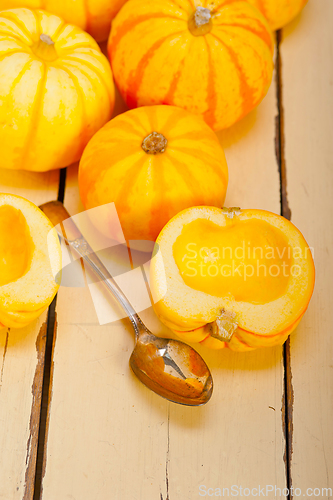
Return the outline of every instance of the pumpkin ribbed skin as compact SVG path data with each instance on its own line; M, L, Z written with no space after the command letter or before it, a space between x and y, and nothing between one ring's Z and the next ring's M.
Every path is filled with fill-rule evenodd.
M1 145L0 168L19 169L42 171L64 167L78 160L84 148L94 133L110 119L114 104L114 86L109 63L92 37L78 28L64 23L61 18L42 11L25 9L14 9L0 12L0 100L2 104L0 108L0 135Z
M81 198L86 209L114 202L126 240L155 240L158 234L167 221L184 208L199 204L204 204L221 207L224 201L228 179L227 165L223 151L213 131L206 125L202 119L181 109L170 106L153 106L134 109L118 116L105 125L90 141L81 158L79 170L79 183ZM153 154L147 154L142 147L143 140L153 131L162 134L168 141L164 152ZM106 210L104 219L102 212L97 223L99 229L109 235L113 235L112 220L108 220L108 215Z
M121 93L130 108L146 105L161 104L175 105L197 114L201 114L209 125L215 129L220 129L230 126L249 112L262 100L268 89L272 78L273 64L273 40L271 31L266 20L260 12L247 2L238 0L202 1L195 2L195 8L190 0L183 0L176 2L169 0L128 0L113 22L108 46L108 50L116 82ZM209 7L211 19L208 24L204 25L194 34L191 25L197 7Z
M281 28L290 22L303 8L306 4L308 0L247 0L252 4L261 11L268 21L270 26L272 30L277 30Z
M68 23L76 25L93 36L98 41L102 41L107 39L110 32L111 22L126 0L0 0L0 10L24 7L34 9L42 9L59 16Z

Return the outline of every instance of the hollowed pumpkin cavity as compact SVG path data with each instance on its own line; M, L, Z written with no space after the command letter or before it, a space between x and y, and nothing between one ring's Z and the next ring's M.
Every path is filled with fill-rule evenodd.
M271 226L267 222L250 220L231 222L224 228L208 220L198 219L185 226L173 246L173 253L176 264L186 285L193 289L218 297L232 295L236 301L242 301L254 304L264 304L280 297L286 289L291 271L291 249L286 238L280 230Z
M58 237L51 223L41 210L28 200L11 194L0 193L0 327L20 328L25 326L34 320L46 309L53 299L59 287L54 277L61 271L61 250Z
M299 322L307 307L313 291L315 273L311 251L299 230L289 221L278 215L261 210L221 209L202 206L188 209L176 215L164 228L156 240L157 250L151 264L151 285L155 311L161 320L185 341L204 342L206 346L213 348L228 347L233 350L244 351L263 346L271 346L283 343Z
M0 287L18 279L26 273L30 266L34 246L26 220L21 211L9 205L0 206Z

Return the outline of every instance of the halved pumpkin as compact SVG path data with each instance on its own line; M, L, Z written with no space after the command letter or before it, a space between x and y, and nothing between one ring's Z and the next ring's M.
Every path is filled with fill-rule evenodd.
M157 252L151 263L151 284L155 310L160 319L186 341L203 342L209 347L216 348L228 347L234 350L243 351L265 346L270 346L283 343L299 322L307 307L313 291L315 271L311 252L303 236L293 224L281 216L262 210L221 209L211 207L195 207L183 211L174 217L164 228L156 240Z
M21 197L9 194L0 194L0 327L10 327L17 328L25 326L39 316L50 304L59 287L54 278L59 272L61 268L61 251L59 241L56 233L51 231L53 227L51 223L39 208L29 201Z

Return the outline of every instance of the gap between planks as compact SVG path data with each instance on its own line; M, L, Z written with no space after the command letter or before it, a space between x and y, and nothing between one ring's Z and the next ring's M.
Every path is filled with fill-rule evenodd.
M42 493L42 481L45 470L48 418L51 397L52 379L52 361L55 338L56 318L55 308L56 304L56 296L49 309L47 327L47 333L42 391L42 396L39 429L33 500L40 500ZM275 141L277 161L280 178L280 197L281 215L290 220L291 212L288 202L287 191L287 177L285 155L284 124L283 97L282 72L282 63L280 49L282 41L282 29L276 32L276 65L277 99L278 114L276 118L276 134ZM292 377L290 361L290 344L289 338L283 347L284 373L284 391L282 405L282 422L285 438L285 454L284 458L286 466L286 485L290 492L292 484L291 471L293 418L293 396ZM169 495L169 455L170 437L169 430L170 408L168 408L168 441L166 461L166 500L170 500ZM61 169L58 194L58 200L63 202L66 182L66 169ZM289 494L288 500L292 500L292 496ZM161 493L160 500L164 498Z
M276 33L276 74L277 100L278 114L276 118L276 153L280 178L280 197L281 215L291 221L291 210L288 203L287 186L287 169L285 157L284 113L283 102L282 62L280 49L283 39L283 31L279 29ZM292 482L291 469L293 437L293 410L294 394L292 382L292 375L290 357L290 340L289 336L283 347L284 381L284 391L282 405L282 423L285 439L285 452L284 459L286 470L286 486L288 489L288 500L293 500L292 489Z
M54 347L56 336L56 312L55 312L57 296L56 295L48 309L47 328L45 349L43 379L42 382L39 427L38 431L37 452L35 466L35 473L32 480L34 485L32 492L24 496L23 500L40 500L42 495L42 482L45 471L47 442L48 418L52 392L52 379L53 357ZM60 170L58 193L57 200L63 203L66 183L66 168Z

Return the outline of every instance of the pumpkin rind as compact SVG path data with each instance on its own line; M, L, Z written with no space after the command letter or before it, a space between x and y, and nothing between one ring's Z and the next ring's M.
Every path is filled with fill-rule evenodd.
M300 12L309 0L248 0L249 2L261 11L268 21L270 26L272 30L277 30L281 28L287 24L295 18Z
M26 236L31 240L31 255L29 263L25 271L15 276L0 287L0 326L15 328L23 327L38 317L49 306L60 285L55 280L55 275L60 280L61 266L61 250L58 237L51 223L39 208L29 201L19 196L0 193L0 209L8 207L18 212L28 228L28 235L20 235L14 232L6 231L5 239L0 246L0 259L6 258L6 253L1 254L11 242L11 238L22 238L22 244L26 243ZM1 239L5 235L0 234Z
M156 254L151 261L150 280L155 312L163 323L176 333L183 341L199 342L211 348L218 349L225 347L239 351L245 351L260 347L282 344L299 323L308 305L313 291L315 275L313 259L309 247L298 229L289 221L278 215L261 210L219 209L212 207L193 207L178 214L163 228L156 241ZM229 276L240 292L245 293L238 279L239 265L247 266L251 261L254 250L258 252L262 248L267 257L259 258L258 263L253 260L261 270L251 274L242 283L247 287L247 296L237 296L230 284ZM208 228L203 235L199 233L199 247L195 234L189 232L190 225L199 221L209 222L216 232L213 240L208 238L208 232L213 230ZM198 255L202 257L200 247L204 251L206 265L205 271L199 267L186 267L188 258L197 259ZM228 332L224 330L223 337L213 329L217 320L228 318L231 327ZM231 263L235 265L233 274L215 273L219 266L224 266ZM217 295L210 276L216 278L215 283L228 283L226 290ZM259 224L251 242L245 229L248 225ZM219 249L219 234L225 232L226 256ZM276 262L273 257L272 248L281 261L278 274L276 274ZM268 296L263 300L258 298L258 291L263 290ZM199 277L200 282L188 281L189 271L193 279ZM215 257L211 251L207 253L206 249L215 248ZM210 287L209 292L202 287L208 283ZM207 267L212 263L212 275ZM179 252L179 240L183 250ZM196 257L191 254L196 248ZM285 286L280 288L281 279ZM184 244L189 240L192 246ZM262 240L257 236L260 231ZM224 333L230 333L229 339ZM189 270L184 274L184 267ZM261 276L264 272L265 281ZM280 241L282 246L276 245ZM231 251L232 257L228 257Z
M91 36L76 27L66 24L58 17L42 11L33 11L21 8L0 12L0 98L2 102L0 109L0 129L1 149L0 168L18 169L42 171L65 167L79 159L85 146L94 133L110 119L114 104L114 87L111 70L107 59Z
M126 0L0 0L0 10L10 9L23 7L34 9L42 9L60 17L67 23L75 25L87 32L98 41L102 41L107 39L110 32L111 22Z
M196 2L196 7L208 7L211 17L208 32L198 36L190 31L190 24L196 10L190 0L179 2L159 0L129 0L116 17L113 23L108 45L108 51L117 85L123 97L130 108L147 105L162 104L176 105L194 113L202 115L207 123L216 130L228 127L247 114L263 99L271 83L273 67L273 37L267 22L261 13L247 2L238 0L228 1Z
M228 174L224 153L214 133L201 118L181 109L169 106L144 107L129 111L114 118L99 131L89 143L82 156L79 169L79 183L81 198L86 209L114 202L126 240L155 240L159 232L169 219L184 208L198 204L207 204L221 207L226 193ZM145 140L153 131L164 135L167 145L162 140L160 147L165 151L155 154L150 154L145 151ZM107 218L98 221L101 231L112 235L112 223Z

